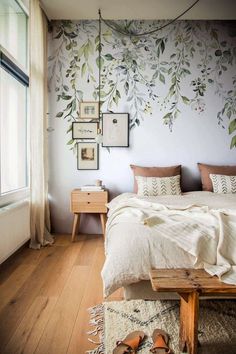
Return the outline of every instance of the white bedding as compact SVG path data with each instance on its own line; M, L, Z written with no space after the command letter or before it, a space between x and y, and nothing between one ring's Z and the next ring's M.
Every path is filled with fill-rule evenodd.
M179 196L139 197L135 194L127 193L121 195L112 200L108 205L109 209L105 243L106 259L102 272L104 287L104 295L107 296L120 287L136 282L149 279L149 272L151 268L203 267L212 274L223 275L222 280L232 283L236 283L236 272L234 268L236 261L236 195L231 194L227 195L214 194L210 192L190 192Z

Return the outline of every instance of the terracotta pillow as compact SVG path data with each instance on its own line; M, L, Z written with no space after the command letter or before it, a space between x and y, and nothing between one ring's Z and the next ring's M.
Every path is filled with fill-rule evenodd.
M198 162L198 167L200 171L202 184L202 190L205 191L213 191L213 187L212 182L209 175L212 174L217 174L231 176L235 176L236 174L236 166L220 166L210 165L199 163Z
M131 168L134 174L134 189L134 193L137 193L138 189L137 183L135 179L135 176L150 177L169 177L174 176L181 175L181 165L172 166L168 167L143 167L134 165L130 165Z

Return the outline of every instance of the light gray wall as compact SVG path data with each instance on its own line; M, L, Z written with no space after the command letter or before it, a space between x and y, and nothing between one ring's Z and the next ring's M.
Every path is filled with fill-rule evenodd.
M73 118L78 119L78 100L69 116L65 118L67 105L74 99L73 80L71 76L75 71L75 88L80 91L76 93L80 100L95 100L98 81L98 69L96 65L98 25L97 21L53 22L49 43L49 127L55 130L49 132L49 164L50 168L49 187L53 230L57 232L71 232L72 216L69 209L70 193L72 189L84 184L93 183L95 179L102 179L112 196L128 191L132 191L133 179L129 166L131 163L146 166L166 166L176 164L183 164L183 190L200 189L200 180L196 162L219 164L235 164L235 146L230 149L235 133L232 123L235 119L235 107L233 107L233 95L236 91L236 83L233 78L236 74L236 32L231 22L181 21L157 34L143 38L135 43L110 31L103 24L102 31L102 48L104 74L103 79L103 102L102 111L129 112L131 120L137 115L139 122L130 130L130 148L111 148L110 152L100 146L99 171L77 171L76 155L69 149L77 146L71 140L71 131L67 132ZM82 220L81 230L92 233L101 231L98 218L85 216ZM161 24L160 20L153 23L136 21L132 26L137 31ZM172 88L175 62L178 67L179 87ZM162 118L172 111L173 101L177 102L178 112L164 119ZM109 93L113 83L121 95ZM194 82L199 79L201 88L197 91ZM71 98L56 100L63 93ZM76 64L78 68L70 68L70 63ZM127 81L129 88L126 92L124 86ZM230 122L232 133L228 132Z

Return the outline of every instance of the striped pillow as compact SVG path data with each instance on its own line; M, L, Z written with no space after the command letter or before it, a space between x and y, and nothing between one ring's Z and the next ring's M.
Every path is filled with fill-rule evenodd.
M178 176L164 177L151 177L135 176L137 182L138 188L138 192L137 194L141 196L148 196L169 195L180 195L181 193L180 182L180 175L176 175Z
M215 174L210 174L210 176L213 186L213 192L216 193L222 193L226 194L231 193L236 193L236 176L221 175Z

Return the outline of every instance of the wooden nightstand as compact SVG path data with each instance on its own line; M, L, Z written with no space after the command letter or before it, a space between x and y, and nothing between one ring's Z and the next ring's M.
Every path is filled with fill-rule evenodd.
M80 213L99 213L100 215L101 222L103 234L105 238L105 229L107 217L107 208L105 204L108 202L108 192L107 190L95 192L91 191L92 192L82 191L80 189L76 189L71 192L71 210L74 214L74 218L72 234L72 242L73 242L78 231L80 220Z

